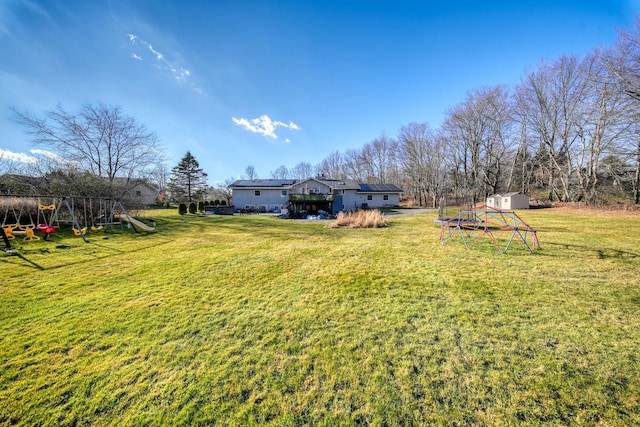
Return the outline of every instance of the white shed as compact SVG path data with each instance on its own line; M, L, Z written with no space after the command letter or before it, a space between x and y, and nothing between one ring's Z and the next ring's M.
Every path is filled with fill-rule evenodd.
M516 192L512 192L514 193L509 193L502 196L502 209L512 210L515 209L529 209L529 205L530 199L529 195L524 194Z
M530 198L528 195L516 192L512 192L504 195L496 194L488 196L486 200L486 206L495 208L507 210L520 209L529 209Z
M501 200L502 196L499 194L492 194L494 195L487 196L486 202L486 206L496 208L501 208Z

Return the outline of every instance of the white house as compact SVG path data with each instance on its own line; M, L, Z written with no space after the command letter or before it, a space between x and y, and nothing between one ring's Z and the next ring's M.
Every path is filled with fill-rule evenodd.
M256 209L266 212L279 212L283 209L287 209L292 212L305 212L314 214L322 211L335 214L341 211L355 210L362 208L378 208L399 206L399 201L402 190L393 184L362 184L352 180L337 180L321 178L310 178L302 180L280 180L274 179L240 180L236 181L228 187L232 192L232 199L236 210L245 209Z
M280 212L281 209L287 206L291 186L296 182L296 180L264 179L256 179L254 180L238 180L228 186L232 193L232 201L236 209L259 209L266 212Z
M496 194L488 196L486 200L486 205L489 207L493 207L499 209L507 210L520 209L529 209L530 198L528 195L516 192L512 192L504 195Z

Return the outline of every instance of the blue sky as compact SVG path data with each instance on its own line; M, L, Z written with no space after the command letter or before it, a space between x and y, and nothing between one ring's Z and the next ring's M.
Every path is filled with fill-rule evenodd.
M382 134L394 137L402 126L411 122L426 122L437 129L445 112L473 89L500 84L512 87L542 60L553 61L563 54L583 55L595 47L611 45L617 37L616 29L631 29L640 10L640 0L576 1L404 1L296 0L290 1L64 0L0 0L0 148L4 156L30 155L34 147L24 129L12 121L10 107L39 114L58 105L75 112L84 101L118 105L159 136L168 156L168 167L174 166L189 149L209 175L209 184L240 177L247 165L253 165L259 177L267 178L280 164L290 168L303 161L316 165L332 152L361 147Z

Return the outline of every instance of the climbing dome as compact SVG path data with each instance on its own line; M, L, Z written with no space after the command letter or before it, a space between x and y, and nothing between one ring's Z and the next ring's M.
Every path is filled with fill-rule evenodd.
M536 231L520 218L515 212L486 206L479 206L469 209L463 209L454 217L442 221L440 238L442 245L452 238L460 236L466 248L471 248L484 238L496 247L500 253L506 253L514 241L521 242L531 254L540 247Z

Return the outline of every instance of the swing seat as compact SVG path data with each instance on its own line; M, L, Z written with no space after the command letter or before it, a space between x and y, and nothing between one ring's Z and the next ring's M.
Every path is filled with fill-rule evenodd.
M32 241L41 240L40 237L35 235L34 228L26 228L24 232L25 232L26 236L23 240L26 241Z
M97 231L103 229L103 226L101 225L97 226L92 226L91 229L93 231Z
M14 226L12 225L7 225L2 227L8 240L14 240L15 238L14 233L13 235Z
M50 210L52 211L56 209L56 208L55 204L49 205L45 205L39 204L39 210L43 211L44 210Z
M28 225L20 224L16 224L12 226L12 233L15 235L19 234L23 235L28 235L32 234L34 229L35 229L35 225L33 224L26 224Z
M50 234L55 232L59 229L57 228L59 227L46 224L38 224L37 229L41 232L45 234Z
M87 227L85 227L80 230L79 229L73 228L73 231L76 236L81 236L87 233Z

